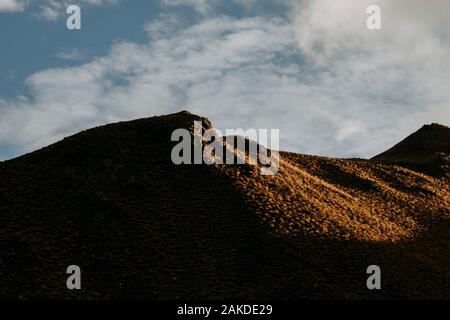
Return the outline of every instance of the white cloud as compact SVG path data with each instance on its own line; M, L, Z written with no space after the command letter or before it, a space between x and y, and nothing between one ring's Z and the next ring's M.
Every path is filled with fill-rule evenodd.
M153 37L150 45L139 45L131 43L121 43L114 46L109 54L76 68L53 69L42 71L28 78L27 83L32 90L33 101L19 104L15 101L4 102L0 112L0 144L20 146L24 148L18 152L32 150L50 141L54 141L69 133L101 123L123 119L128 119L172 112L192 102L191 109L196 112L210 115L218 120L217 111L226 106L238 107L232 95L226 100L222 99L221 84L228 86L228 90L238 90L237 94L243 96L247 81L253 81L263 73L276 81L278 71L271 58L282 52L285 54L295 49L295 41L289 24L277 19L269 21L258 18L240 20L229 18L219 18L208 20L184 30L173 29L169 38L163 37ZM209 84L218 84L219 88L212 88L211 95L204 95L205 90L209 92ZM245 107L245 96L238 103ZM19 127L24 128L19 134L13 129ZM234 79L241 81L235 87L233 83Z
M36 4L39 9L37 16L42 19L50 21L54 21L66 13L66 8L71 4L73 4L73 1L67 0L43 0L39 1L23 0L0 0L0 12L19 12L23 11L27 8L33 8ZM80 0L75 3L82 5L114 5L118 4L120 0Z
M217 2L216 0L162 0L163 4L169 6L180 6L180 5L193 7L194 9L202 13L205 13L211 9Z
M450 87L447 79L450 69L450 21L448 17L450 3L445 0L398 0L394 1L382 0L344 0L340 1L326 0L311 0L295 6L297 10L294 16L295 31L300 50L310 63L319 67L326 72L321 75L323 80L328 79L329 86L335 86L334 91L344 98L347 104L355 102L354 112L358 113L348 117L363 119L368 113L374 116L365 121L364 127L379 140L374 151L380 151L412 131L416 130L419 125L429 122L437 122L450 123ZM376 4L381 7L382 19L382 31L369 31L366 27L367 16L364 10L371 4Z
M16 12L23 11L25 7L25 1L21 0L0 0L0 12Z
M41 4L39 6L39 12L36 14L39 18L50 21L55 21L60 17L66 14L66 10L69 5L74 4L74 2L70 0L46 0ZM119 2L119 0L80 0L77 2L83 9L83 5L97 5L95 6L104 5L117 5Z
M378 33L365 29L365 8L361 0L342 0L342 8L334 7L332 0L312 0L292 8L292 21L280 18L236 18L225 17L205 18L198 23L187 27L173 15L167 15L146 25L145 29L151 33L149 43L144 45L124 42L114 45L109 54L74 68L48 69L33 75L26 80L32 92L32 100L0 101L0 146L15 147L18 153L35 149L69 134L98 124L173 112L186 109L209 117L218 128L281 128L281 148L300 152L336 156L371 156L385 149L425 123L436 122L450 124L450 93L448 79L450 64L448 31L442 7L427 14L425 8L411 2L407 11L385 1L378 1L383 11L383 30ZM422 19L418 19L420 11L425 13Z
M81 50L74 48L66 48L57 52L54 56L56 58L63 60L71 60L75 61L82 60L85 58L85 55L82 50Z
M212 12L216 9L218 5L224 2L223 0L160 0L164 5L169 6L181 6L190 7L197 11L198 13L206 15ZM260 3L265 0L226 0L227 2L231 2L234 4L239 5L244 8L250 9L253 6L259 2ZM281 2L286 0L275 0L275 2ZM268 1L274 1L270 0Z
M64 10L61 4L55 1L51 1L47 4L43 4L45 5L40 6L40 10L38 14L39 17L45 20L51 21L55 21L61 16L64 11L62 10Z

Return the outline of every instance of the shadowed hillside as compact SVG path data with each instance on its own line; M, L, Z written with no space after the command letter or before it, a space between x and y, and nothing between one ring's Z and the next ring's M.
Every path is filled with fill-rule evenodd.
M398 164L419 171L438 177L445 175L450 179L450 156L450 128L434 123L430 125L424 125L422 128L388 150L372 158L372 160Z
M449 128L437 125L426 126L393 148L371 160L344 160L280 152L280 171L275 176L261 176L257 166L248 165L174 165L171 161L171 133L178 128L193 130L193 120L201 120L205 130L212 126L208 120L186 112L119 123L87 130L41 150L0 164L0 298L141 298L162 299L185 298L266 298L287 299L310 298L450 298L450 253ZM382 272L382 291L369 291L366 287L366 267L373 264L380 265ZM82 268L82 290L70 291L66 288L66 267L74 263Z
M450 152L450 128L434 123L430 125L424 125L422 128L388 150L372 158L378 160L397 161L426 161L431 159L437 155L448 155Z

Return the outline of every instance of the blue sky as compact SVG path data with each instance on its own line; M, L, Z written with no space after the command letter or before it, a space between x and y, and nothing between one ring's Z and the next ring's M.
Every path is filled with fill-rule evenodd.
M199 19L197 12L193 6L183 5L175 7L166 5L160 1L138 0L116 2L111 5L92 5L74 2L69 3L79 4L82 9L82 31L70 31L65 28L67 16L63 9L57 19L47 19L41 16L42 6L47 1L34 1L28 6L26 11L1 13L0 28L0 38L4 44L1 52L0 69L2 76L0 80L0 97L13 97L19 94L27 94L27 89L23 81L31 74L46 68L72 66L107 53L113 43L126 40L144 44L148 39L148 35L141 26L162 14L176 13L182 19L192 23ZM270 1L260 1L258 5L248 10L231 1L218 3L217 10L222 14L238 17L261 15L285 14L286 8ZM76 59L61 59L63 53L73 52L78 52L80 56Z
M9 159L57 141L66 136L90 127L111 122L169 113L187 109L210 118L215 126L223 131L227 128L280 128L281 149L299 152L342 157L370 157L387 148L426 123L439 122L448 125L450 121L448 73L450 66L450 21L448 17L450 5L444 0L375 1L357 0L183 0L80 0L82 30L68 30L65 25L67 6L73 2L62 0L0 0L0 160ZM382 8L383 30L370 31L365 27L366 7L374 2Z
M103 6L81 5L82 11L82 31L69 31L65 26L67 16L64 11L53 21L40 16L40 3L36 2L29 6L26 11L15 13L2 13L0 21L0 37L3 43L0 64L0 68L2 76L0 86L0 95L8 97L27 92L23 82L31 74L46 68L72 66L98 56L105 55L113 43L125 40L143 42L148 38L142 27L146 21L156 18L164 9L158 1L133 0L126 3L120 2L115 5ZM70 60L58 58L58 53L72 51L77 49L81 55L78 59Z

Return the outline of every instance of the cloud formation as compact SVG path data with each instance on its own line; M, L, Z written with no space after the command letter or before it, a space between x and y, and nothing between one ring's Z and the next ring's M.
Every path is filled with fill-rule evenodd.
M77 61L85 59L85 53L81 50L74 48L70 49L63 49L57 52L54 56L56 58L63 60Z
M221 85L228 86L229 91L245 88L246 82L252 82L264 72L271 77L277 68L271 58L283 51L296 48L290 25L279 20L266 21L260 18L238 20L225 17L205 20L185 30L175 28L173 19L155 22L146 26L149 30L155 30L155 25L164 25L171 30L169 39L161 34L154 33L148 46L124 42L115 45L107 55L75 68L51 69L36 73L27 79L27 84L31 89L33 100L11 101L0 102L0 144L21 146L22 151L30 150L61 138L65 135L96 124L172 112L188 106L195 112L214 116L220 108L232 114L242 106L242 113L246 107L243 102L234 101L232 93L225 101L226 92L220 90ZM20 133L14 131L17 126L24 128Z
M211 9L217 2L216 0L165 0L161 0L165 5L170 6L188 6L192 7L199 12L204 13L205 13Z
M448 6L445 1L436 0L436 7L425 6L425 1L376 1L382 8L383 30L370 32L366 27L366 3L362 0L312 0L300 2L280 0L290 8L291 17L261 17L235 18L206 13L198 23L180 21L176 14L163 16L143 26L150 36L147 44L121 42L114 45L108 54L76 67L44 70L29 77L26 82L31 91L31 98L19 97L13 100L0 100L0 150L13 150L18 154L35 149L85 128L104 123L168 113L186 109L209 117L218 129L235 128L280 128L281 148L304 153L350 157L357 156L366 157L375 155L426 123L433 122L450 123L450 88L447 80L450 66L450 44L448 23L444 17Z
M213 12L220 4L226 1L220 0L159 0L165 5L171 7L181 6L188 7L192 8L199 13L204 15L213 13ZM230 2L245 8L251 9L251 7L258 3L269 2L271 1L276 3L278 2L282 3L286 0L227 0L226 2Z
M74 4L73 1L67 0L45 0L39 7L38 17L50 21L55 21L60 17L66 14L66 10L69 5ZM82 6L85 5L114 5L118 4L119 0L79 0L78 4Z
M369 31L365 26L367 16L362 14L369 5L375 3L370 0L345 0L337 2L330 0L311 0L296 6L294 21L296 36L301 53L312 64L326 70L327 74L322 73L322 79L328 81L345 100L344 108L356 112L351 118L363 119L370 114L370 118L363 121L363 127L381 140L380 150L390 136L397 140L423 123L440 121L447 125L450 121L450 88L447 80L450 66L450 21L447 14L450 10L450 2L443 0L402 0L396 1L380 0L374 2L381 8L382 16L382 31ZM356 104L352 109L351 104Z
M0 0L0 12L19 12L24 10L25 6L25 1L17 0Z

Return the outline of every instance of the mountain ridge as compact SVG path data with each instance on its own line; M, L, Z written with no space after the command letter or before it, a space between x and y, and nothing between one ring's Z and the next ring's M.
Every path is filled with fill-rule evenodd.
M389 149L373 157L374 160L407 161L426 161L433 157L437 153L450 153L450 145L449 141L450 137L450 127L436 123L426 125L422 126L419 130L413 133Z
M255 299L338 298L449 298L450 284L450 210L449 175L432 169L432 174L385 160L347 160L280 152L280 172L273 176L261 176L254 165L174 165L171 161L171 133L178 128L192 129L193 120L202 121L205 130L213 126L207 119L187 112L106 125L84 131L45 148L0 164L0 275L0 298L92 299L123 298L173 299L178 298L204 299L239 298ZM383 291L371 292L365 287L366 267L378 263L383 271ZM73 264L79 265L83 274L81 291L70 291L65 287L66 267ZM433 168L434 161L425 164Z

